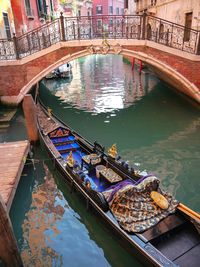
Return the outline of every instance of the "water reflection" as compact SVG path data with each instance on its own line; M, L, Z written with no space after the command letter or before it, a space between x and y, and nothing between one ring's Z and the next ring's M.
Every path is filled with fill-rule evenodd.
M73 79L70 81L66 80L65 84L64 81L53 81L53 82L45 80L43 82L51 92L63 102L70 104L79 109L85 110L94 114L110 112L117 110L126 108L138 101L146 94L151 91L155 84L152 80L145 79L149 83L145 87L142 85L144 76L140 76L136 71L134 76L129 64L124 63L121 56L116 56L110 55L106 56L100 55L95 55L86 57L84 61L81 59L72 61L71 63L73 67Z
M61 232L57 227L57 222L62 219L64 213L67 212L68 207L66 204L62 204L63 197L60 191L58 190L54 180L46 165L44 165L45 174L44 183L35 188L32 194L32 201L30 209L26 214L26 218L22 226L23 232L22 256L25 266L60 266L62 262L62 255L60 255L53 249L46 244L51 242L52 236L56 236Z
M44 179L39 185L37 180L32 193L32 202L29 211L25 214L25 218L22 225L23 233L23 239L20 243L22 258L25 266L30 267L35 266L39 267L48 266L58 267L65 266L75 267L80 266L84 267L93 266L101 267L116 266L133 266L142 267L128 252L121 248L118 242L114 241L112 233L104 226L94 214L86 210L86 203L82 200L78 194L70 193L70 187L64 183L63 177L60 177L57 172L53 173L45 163L43 166L45 173Z

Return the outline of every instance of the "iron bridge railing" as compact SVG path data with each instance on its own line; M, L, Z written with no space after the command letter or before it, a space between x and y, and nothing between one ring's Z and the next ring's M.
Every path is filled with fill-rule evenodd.
M0 60L6 60L21 59L44 49L61 41L81 40L100 39L125 39L148 40L186 52L198 55L200 54L200 31L192 29L155 17L144 14L142 15L116 16L109 15L105 16L94 16L72 17L65 17L61 14L60 18L57 19L50 23L44 25L19 37L14 36L10 39L0 39Z

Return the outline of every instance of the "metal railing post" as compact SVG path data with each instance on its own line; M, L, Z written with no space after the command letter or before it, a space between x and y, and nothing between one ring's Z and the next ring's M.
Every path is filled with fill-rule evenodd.
M80 24L79 23L80 17L77 17L77 28L78 40L80 40Z
M76 39L75 26L74 20L72 23L73 27L73 31L74 41Z
M60 15L60 21L61 35L61 40L63 41L67 40L65 38L65 32L64 21L63 12L61 12Z
M17 42L17 38L14 32L13 35L13 39L14 47L17 61L19 58L19 54Z
M196 53L194 54L200 55L200 31L199 30L197 36L197 40Z
M146 37L146 24L147 14L145 11L142 16L142 39L144 40Z
M169 29L167 29L166 38L166 45L169 46Z

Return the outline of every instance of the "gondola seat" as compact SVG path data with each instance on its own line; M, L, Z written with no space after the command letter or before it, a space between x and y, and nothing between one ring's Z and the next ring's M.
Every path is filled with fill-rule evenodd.
M82 157L81 167L82 169L84 164L87 165L89 170L91 170L99 164L100 164L102 159L101 156L102 155L98 155L94 153L88 155L86 155Z

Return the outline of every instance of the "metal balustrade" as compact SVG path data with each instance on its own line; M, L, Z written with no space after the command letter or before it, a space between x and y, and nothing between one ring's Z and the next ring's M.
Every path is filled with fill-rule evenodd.
M151 16L148 16L147 19L146 23L147 31L147 39L153 41L157 43L163 44L170 47L180 50L194 54L199 54L198 48L199 44L199 36L200 32L196 30L191 29L159 18Z
M0 39L0 60L11 60L16 59L16 53L14 44L13 39L9 40L5 39Z
M16 49L16 58L18 59L23 58L29 55L33 54L61 41L60 24L60 22L58 18L57 20L38 28L19 37L15 39L14 38Z
M81 40L100 39L125 39L148 40L170 47L193 54L200 55L200 31L190 29L172 22L144 14L144 15L115 16L111 15L86 16L80 17L63 17L61 13L60 18L55 20L19 37L14 36L11 40L4 39L0 40L0 60L6 60L21 59L44 49L61 41Z

